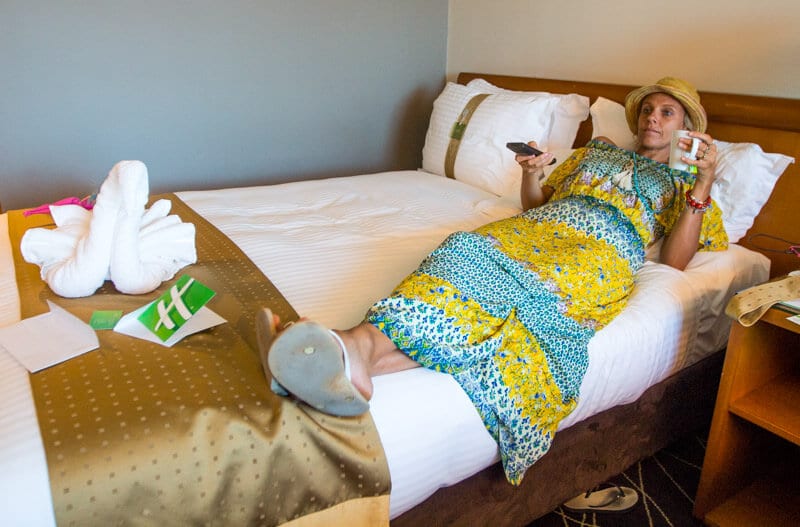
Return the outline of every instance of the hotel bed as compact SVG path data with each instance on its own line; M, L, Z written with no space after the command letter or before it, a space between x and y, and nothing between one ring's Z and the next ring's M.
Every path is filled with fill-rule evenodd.
M589 347L590 360L577 409L560 425L551 450L529 470L519 488L506 482L495 445L465 394L449 376L420 368L374 378L375 390L367 420L376 427L392 483L387 507L376 512L394 525L523 525L578 493L596 485L687 432L709 423L730 322L723 309L735 292L800 266L780 239L797 241L796 167L787 156L800 153L800 101L701 92L709 117L709 134L727 143L730 162L747 168L748 182L730 166L730 181L721 181L716 199L739 215L725 217L735 243L721 253L698 253L684 273L658 263L655 250L638 275L635 291L623 313L593 338ZM458 83L449 83L435 104L420 170L391 172L246 188L177 192L175 196L235 243L277 288L292 308L284 316L299 314L340 329L358 323L369 305L387 293L453 230L469 230L519 212L513 155L502 150L506 141L537 139L561 158L594 135L607 135L621 144L629 141L618 105L631 86L462 73ZM46 458L28 373L7 352L0 353L0 519L22 525L53 525L55 521ZM0 327L15 322L21 315L8 229L8 214L0 215ZM479 93L488 94L467 125L456 155L447 136L464 103ZM738 148L744 143L758 143L762 148ZM259 383L264 398L276 399ZM282 400L275 404L303 406Z

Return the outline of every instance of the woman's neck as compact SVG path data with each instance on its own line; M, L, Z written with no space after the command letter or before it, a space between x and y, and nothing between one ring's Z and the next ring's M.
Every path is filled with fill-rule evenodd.
M651 159L657 162L666 164L669 160L669 148L648 148L640 145L636 151L637 154Z

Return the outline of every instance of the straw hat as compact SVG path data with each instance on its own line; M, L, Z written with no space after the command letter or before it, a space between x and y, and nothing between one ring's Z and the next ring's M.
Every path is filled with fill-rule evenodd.
M633 90L626 96L625 103L626 117L630 130L636 135L638 131L638 118L642 100L647 96L653 93L665 93L673 97L681 103L688 115L695 131L705 132L707 124L707 118L706 113L700 102L700 97L695 87L686 81L673 77L664 77L653 84Z

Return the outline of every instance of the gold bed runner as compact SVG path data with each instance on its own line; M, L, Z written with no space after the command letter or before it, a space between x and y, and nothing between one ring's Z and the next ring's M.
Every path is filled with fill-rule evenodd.
M182 271L217 291L208 306L229 322L188 337L170 349L110 331L98 331L100 348L30 376L48 464L55 512L59 526L112 525L281 525L388 525L389 472L374 422L369 414L356 418L335 418L270 393L256 351L254 311L268 305L286 322L298 316L280 293L236 245L174 195L167 195L181 220L195 224L198 262ZM173 279L148 295L122 296L108 282L92 297L70 300L53 294L40 277L39 268L22 260L18 246L24 230L52 222L50 215L23 216L22 211L10 211L9 224L23 319L47 311L48 298L88 323L94 310L122 309L125 314L158 297L174 283Z

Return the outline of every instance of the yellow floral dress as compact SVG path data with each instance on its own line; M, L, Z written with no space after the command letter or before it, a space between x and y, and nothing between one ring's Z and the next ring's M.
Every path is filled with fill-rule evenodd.
M400 350L425 367L451 374L467 393L499 447L505 472L510 483L519 484L526 470L548 450L559 422L576 407L580 386L588 364L587 344L596 331L608 324L622 310L634 286L634 275L645 262L645 248L669 232L685 205L685 190L693 185L694 176L605 143L592 141L559 166L545 183L556 190L547 203L513 217L488 224L472 232L457 232L448 237L387 297L371 307L365 318L390 338ZM719 210L715 204L704 214L699 250L725 250L727 242Z

